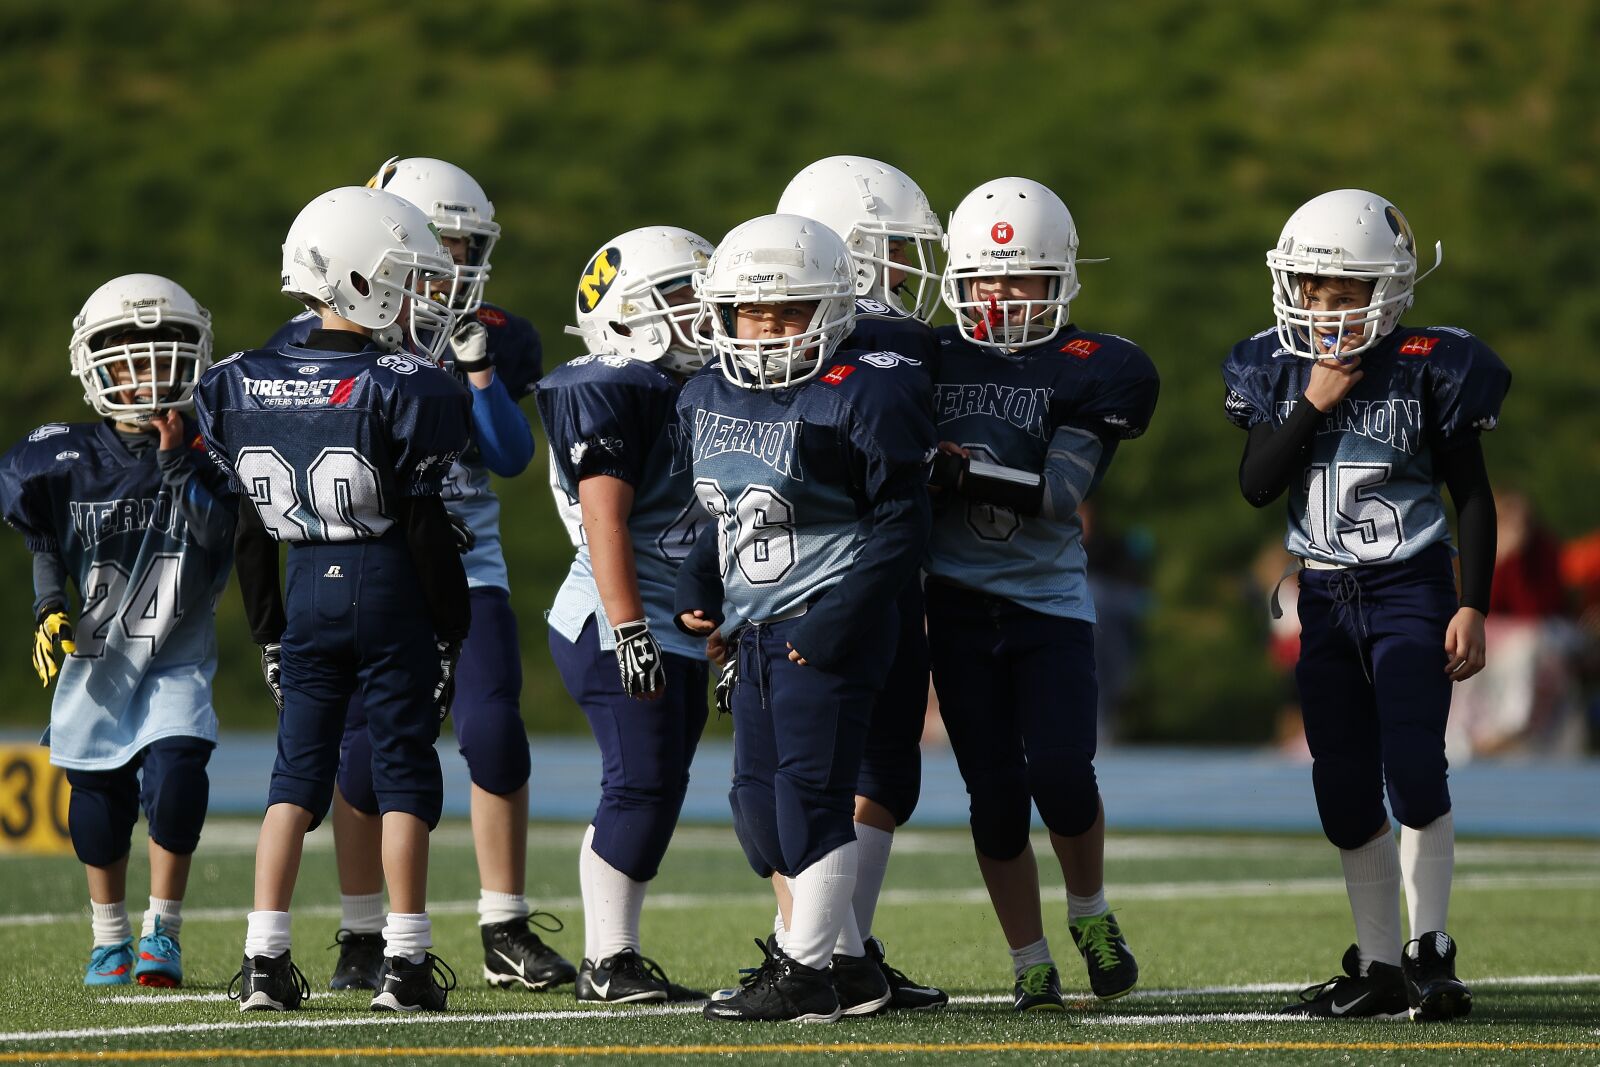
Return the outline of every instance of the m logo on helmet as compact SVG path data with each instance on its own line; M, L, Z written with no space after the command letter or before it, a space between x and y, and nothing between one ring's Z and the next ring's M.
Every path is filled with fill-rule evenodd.
M1014 228L1007 222L1002 221L994 224L991 230L991 236L996 244L1008 244L1015 235Z
M592 312L617 278L622 262L621 251L614 246L600 250L590 262L581 276L578 288L579 302L584 312Z
M1414 254L1416 249L1413 233L1407 221L1396 208L1391 205L1385 208L1385 217L1393 233L1402 240L1403 247L1409 252Z

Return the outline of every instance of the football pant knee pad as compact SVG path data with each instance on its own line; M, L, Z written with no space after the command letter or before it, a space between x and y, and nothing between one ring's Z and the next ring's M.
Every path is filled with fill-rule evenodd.
M150 836L162 848L179 855L190 855L195 851L201 835L209 800L209 780L207 766L213 745L208 742L183 738L155 742L147 752L143 767L142 798Z
M138 815L139 789L132 768L122 768L114 771L99 772L67 770L67 778L71 786L68 809L68 827L74 850L80 862L93 867L109 867L129 855L132 829Z
M1089 830L1097 818L1100 810L1100 797L1092 758L1085 752L1058 749L1041 753L1036 759L1030 759L1028 775L1029 787L1043 822L1050 831L1062 837L1075 837Z
M516 704L497 701L466 706L459 695L451 712L459 747L467 764L471 782L487 792L502 796L515 792L528 783L531 773L531 758L526 729Z
M594 827L593 850L614 868L636 881L650 881L656 876L675 829L687 788L687 775L683 774L674 787L665 789L609 788L603 794L592 823Z
M863 759L856 793L878 804L893 816L897 826L905 824L914 812L920 795L921 777L920 747L914 744L908 750L903 748L893 752L869 750Z
M342 752L337 779L340 794L356 810L368 815L377 815L379 811L378 799L373 786L371 750L370 739L364 726L346 736L346 744Z
M1313 764L1313 785L1319 816L1327 839L1341 850L1355 850L1373 838L1375 832L1388 824L1388 814L1384 807L1382 778L1375 761L1318 757Z
M1027 848L1031 814L1031 799L1022 780L1015 778L992 778L976 784L969 783L969 821L975 848L979 854L987 858L1003 861L1014 859Z
M762 790L736 784L728 795L736 837L753 871L761 878L768 878L776 871L777 863L781 861L781 852L770 794L762 796Z

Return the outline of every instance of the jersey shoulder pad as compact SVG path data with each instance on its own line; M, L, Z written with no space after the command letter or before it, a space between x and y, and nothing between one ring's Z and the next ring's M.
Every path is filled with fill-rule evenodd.
M318 313L306 309L295 315L278 327L265 343L264 348L275 349L291 344L298 344L304 341L311 331L319 327L321 319Z
M1147 429L1155 408L1160 386L1159 374L1153 361L1138 344L1122 336L1098 331L1079 330L1064 339L1058 337L1052 341L1069 374L1082 379L1085 387L1077 391L1082 399L1073 405L1072 420L1087 423L1103 436L1128 439L1139 436Z
M1235 344L1221 366L1225 386L1224 413L1232 424L1245 429L1271 419L1273 410L1272 382L1284 367L1293 367L1295 358L1281 346L1275 327L1263 330Z
M25 479L80 460L95 446L95 434L99 425L92 423L57 423L44 424L34 429L12 447L0 461L19 478Z
M537 388L541 393L592 385L599 385L655 391L667 391L676 388L676 382L670 375L649 363L613 353L596 354L591 353L576 357L558 366L538 382Z
M1423 364L1435 405L1436 431L1445 438L1464 430L1493 430L1497 424L1501 405L1511 383L1511 373L1499 356L1486 344L1469 332L1455 327L1401 328L1396 329L1395 355L1398 360Z
M514 397L520 398L530 394L543 372L542 344L538 331L529 320L498 306L485 303L474 313L476 320L485 328L490 358L497 373Z
M842 397L852 402L859 396L897 387L908 390L928 392L927 371L922 360L893 351L848 350L836 352L828 367L815 381L834 390Z

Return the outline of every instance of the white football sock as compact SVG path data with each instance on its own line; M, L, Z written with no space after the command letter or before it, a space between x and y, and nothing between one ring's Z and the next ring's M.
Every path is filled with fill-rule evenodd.
M1103 886L1092 895L1088 896L1077 896L1068 891L1067 896L1069 921L1101 915L1109 910Z
M595 924L587 918L594 913L593 888L585 863L585 857L590 853L595 830L591 822L586 828L580 848L579 860L580 891L584 917L584 958L593 962L598 962L595 957Z
M1409 912L1409 937L1414 940L1428 933L1446 930L1454 860L1453 813L1447 812L1423 828L1402 827L1400 838L1400 861Z
M1340 858L1355 925L1363 975L1373 961L1399 966L1401 947L1399 905L1401 879L1398 847L1394 835L1387 831L1354 851L1340 849Z
M593 850L591 839L580 853L580 879L585 885L585 937L587 957L596 963L625 950L638 951L641 912L649 883L634 880L613 867Z
M780 909L775 912L773 924L773 934L780 949L785 948L789 932L786 926ZM792 879L785 878L785 882L789 885L792 901Z
M858 874L852 901L855 921L860 940L870 936L876 908L885 878L894 837L893 833L857 821L855 825L858 847Z
M390 957L402 957L414 964L424 962L427 950L432 947L431 932L431 921L427 913L398 913L390 912L382 932L385 942L385 956Z
M155 925L158 918L161 922L163 933L177 939L182 929L182 900L168 900L151 896L142 922L141 937L150 936L155 933Z
M853 909L846 909L843 923L834 947L834 954L860 958L866 954Z
M856 879L857 843L853 840L834 849L789 880L794 899L790 929L783 950L792 958L806 967L821 968L828 966L848 914L853 917L851 899Z
M480 888L480 896L477 906L480 926L523 919L529 915L530 908L523 894L502 893Z
M1007 949L1012 961L1014 976L1020 978L1026 970L1039 964L1054 964L1046 938L1042 938L1032 944L1015 949Z
M102 904L91 901L91 923L93 938L93 947L115 946L131 940L131 926L124 901L107 904Z
M354 933L365 934L377 934L382 930L386 915L382 891L373 894L341 895L341 927Z
M247 930L244 949L244 954L249 957L278 957L291 949L290 916L287 911L253 911L247 914Z

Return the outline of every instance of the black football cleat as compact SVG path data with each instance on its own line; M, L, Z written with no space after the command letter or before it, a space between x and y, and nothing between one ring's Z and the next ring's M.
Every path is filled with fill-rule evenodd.
M1138 981L1138 966L1121 932L1114 913L1109 910L1103 914L1072 920L1068 925L1074 942L1086 962L1091 989L1098 999L1107 1000L1119 998L1132 990Z
M480 929L485 956L483 975L488 983L499 988L510 988L519 985L529 990L540 991L575 981L578 972L572 964L544 942L530 927L536 916L548 914L536 912L527 917L499 923L482 925ZM559 932L562 928L557 919L557 926L540 926L548 932Z
M840 1002L827 969L807 967L795 961L774 944L756 941L767 957L762 966L742 980L741 988L728 999L708 1001L703 1011L705 1018L719 1021L828 1023L837 1021L841 1016Z
M891 991L890 1010L932 1010L947 1007L949 1000L948 994L941 989L917 983L899 970L885 962L885 947L877 937L868 937L864 942L868 958L874 960L882 971Z
M1410 1018L1414 1021L1439 1021L1463 1017L1471 1013L1472 995L1468 987L1455 975L1456 944L1444 931L1434 931L1423 935L1406 946L1402 956L1402 968Z
M239 1001L240 1011L289 1011L298 1009L310 996L309 984L286 951L282 955L273 957L264 956L244 957L240 969L229 984L228 998Z
M1020 1013L1035 1012L1062 1012L1066 1010L1060 987L1059 971L1052 963L1040 963L1027 968L1015 981L1013 995L1013 1010Z
M341 928L336 934L335 946L339 948L339 954L333 974L329 981L329 989L334 990L362 989L377 990L382 980L385 944L381 933L359 933Z
M842 1016L865 1017L877 1014L887 1009L892 999L892 991L878 962L867 955L855 957L835 953L832 959L831 976Z
M630 949L605 958L596 963L588 959L582 961L575 983L575 996L578 1001L601 1003L634 1003L699 1001L707 999L707 994L672 983L657 962Z
M1366 975L1360 974L1360 959L1358 947L1352 944L1341 960L1345 973L1303 990L1298 1002L1281 1008L1278 1014L1322 1018L1402 1019L1408 1015L1406 984L1399 967L1375 961L1370 964Z
M385 967L380 988L371 1001L370 1011L418 1012L423 1011L441 1012L446 1010L448 993L456 987L456 976L446 963L430 952L426 953L422 962L414 963L403 957L385 957Z

